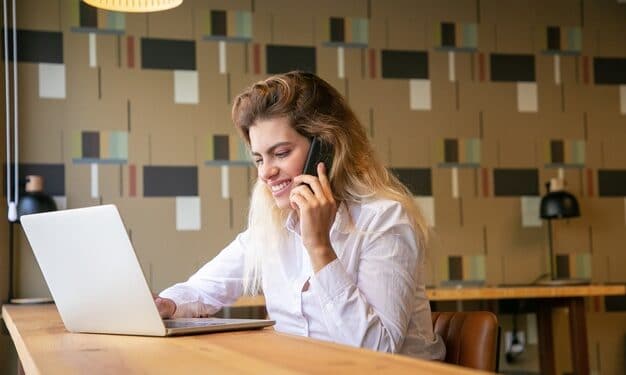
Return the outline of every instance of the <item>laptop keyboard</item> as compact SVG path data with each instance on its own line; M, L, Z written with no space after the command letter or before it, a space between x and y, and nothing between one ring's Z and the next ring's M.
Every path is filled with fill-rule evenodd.
M165 328L183 328L204 327L209 326L222 325L234 322L232 321L220 319L203 319L201 320L164 320Z

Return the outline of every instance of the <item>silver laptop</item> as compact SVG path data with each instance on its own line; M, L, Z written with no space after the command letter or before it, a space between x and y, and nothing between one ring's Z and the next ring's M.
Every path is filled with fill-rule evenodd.
M207 318L162 320L154 303L153 298L136 256L117 208L113 205L98 206L22 216L20 220L66 328L72 332L162 336L259 328L275 324L273 320Z

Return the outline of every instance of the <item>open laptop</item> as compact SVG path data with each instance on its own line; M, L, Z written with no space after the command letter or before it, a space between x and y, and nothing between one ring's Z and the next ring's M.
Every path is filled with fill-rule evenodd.
M260 328L275 324L270 320L203 318L162 320L155 305L153 298L117 208L113 205L98 206L21 216L20 220L55 302L66 329L73 332L161 336Z

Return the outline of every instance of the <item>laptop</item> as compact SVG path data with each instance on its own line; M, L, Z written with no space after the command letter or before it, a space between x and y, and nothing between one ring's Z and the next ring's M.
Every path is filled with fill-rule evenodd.
M273 320L203 318L181 319L161 319L149 288L117 208L113 205L98 206L21 216L20 220L33 252L57 306L58 311L67 330L73 332L154 336L164 336L261 328L273 325Z

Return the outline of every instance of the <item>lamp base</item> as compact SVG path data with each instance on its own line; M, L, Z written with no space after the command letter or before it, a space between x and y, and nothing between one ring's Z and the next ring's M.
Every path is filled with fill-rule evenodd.
M540 280L536 282L537 285L548 286L557 286L580 285L587 285L592 282L588 279L563 278L559 278L555 279L548 279Z
M10 299L9 303L14 304L43 304L54 303L54 299L47 297L36 297L34 298L16 298Z

